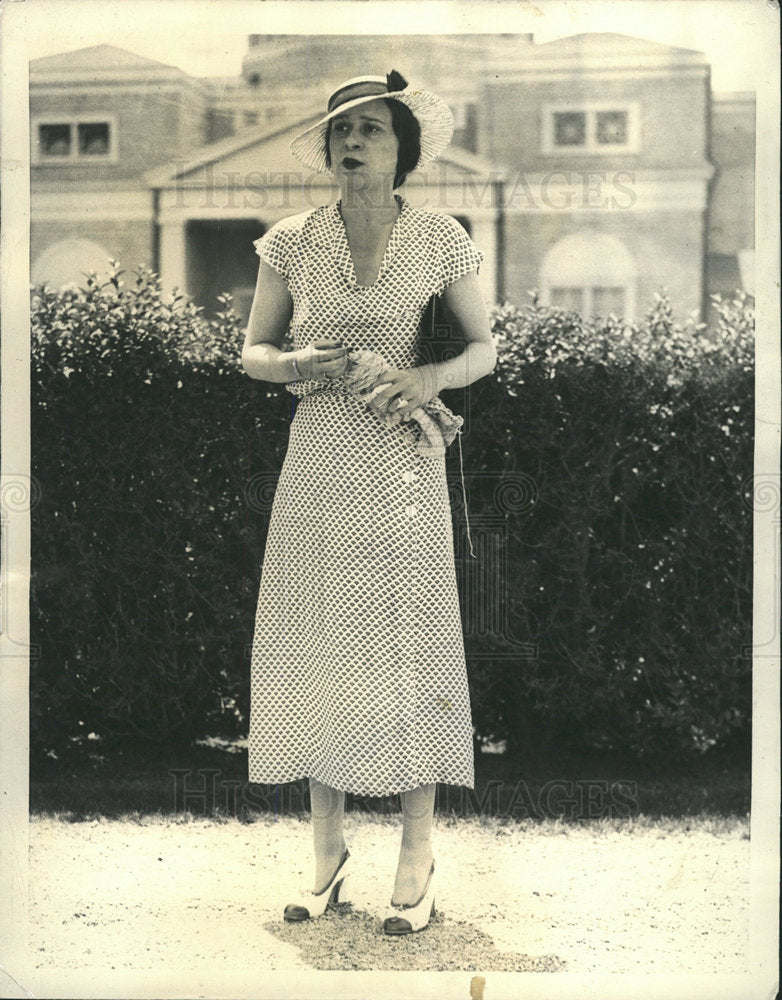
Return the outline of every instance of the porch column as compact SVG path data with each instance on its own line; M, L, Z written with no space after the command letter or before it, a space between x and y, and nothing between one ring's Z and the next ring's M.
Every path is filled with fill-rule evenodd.
M476 246L484 253L484 259L479 272L479 281L487 306L490 307L496 304L498 291L498 275L497 214L495 210L477 210L470 213L471 237Z
M162 221L160 239L160 273L161 283L164 291L170 294L176 288L187 295L186 272L186 250L185 221L180 219Z

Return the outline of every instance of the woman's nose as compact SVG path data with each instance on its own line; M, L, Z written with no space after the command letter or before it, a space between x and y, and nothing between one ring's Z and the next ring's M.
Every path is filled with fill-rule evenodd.
M347 146L351 148L358 148L361 144L361 137L359 132L352 130L347 135L345 141Z

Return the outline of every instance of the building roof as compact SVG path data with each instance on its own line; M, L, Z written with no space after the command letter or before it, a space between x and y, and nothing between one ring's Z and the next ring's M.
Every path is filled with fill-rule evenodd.
M196 81L178 67L160 62L110 44L100 44L76 50L38 58L30 61L30 75L32 83L68 82L83 79L94 81L114 79L126 81L133 78L156 79L186 79Z
M549 41L535 46L535 52L543 54L554 53L564 56L598 52L602 54L608 52L644 55L657 55L663 53L678 53L699 57L702 61L706 57L699 51L669 45L651 40L614 32L597 32L571 35Z
M524 49L523 58L504 59L500 55L494 66L495 71L514 74L541 73L570 73L587 69L592 72L637 71L707 70L708 62L704 53L618 33L603 32L572 35L533 45Z
M330 74L350 60L353 53L369 54L383 66L385 58L400 56L408 58L412 55L455 52L463 61L465 53L483 54L494 50L517 49L519 45L532 45L532 34L485 34L462 33L455 35L406 34L361 34L326 35L260 35L260 42L249 47L244 58L262 64L278 62L297 53L304 53L308 56L312 78ZM406 66L412 76L414 68Z
M407 34L399 35L345 34L308 36L296 35L262 36L261 42L249 48L243 57L242 72L246 79L250 73L258 73L264 82L285 80L291 82L298 78L302 85L314 90L320 101L341 80L367 72L383 74L395 67L414 86L436 89L452 83L463 90L465 79L465 67L484 69L496 60L518 58L519 50L532 48L531 36L526 34L506 35L477 34L439 35Z
M268 144L292 129L289 125L282 128L276 126L272 128L260 126L256 128L247 128L238 135L231 135L215 142L206 144L192 151L187 161L177 160L172 163L155 167L145 173L144 177L151 187L167 186L195 174L203 168L226 162L245 152L254 150Z

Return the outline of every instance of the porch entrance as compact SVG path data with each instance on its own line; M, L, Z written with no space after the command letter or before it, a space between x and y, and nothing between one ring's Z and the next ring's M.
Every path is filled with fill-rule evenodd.
M187 288L193 301L204 309L205 316L213 316L221 307L217 295L228 293L234 297L233 307L245 324L248 319L257 275L258 259L252 243L263 234L264 227L258 220L246 219L188 220L186 227L187 268L186 273Z

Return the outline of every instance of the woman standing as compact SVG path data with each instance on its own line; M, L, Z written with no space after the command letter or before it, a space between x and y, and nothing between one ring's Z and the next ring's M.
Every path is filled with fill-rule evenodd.
M422 452L414 418L443 388L465 386L493 370L495 353L476 273L482 258L459 223L444 214L417 210L394 192L414 168L434 159L450 141L454 120L446 104L432 93L411 90L398 72L385 77L367 76L347 81L331 95L326 116L294 140L290 149L311 170L334 173L342 195L336 203L276 223L255 245L261 262L241 360L250 377L285 383L298 401L272 511L261 580L251 666L250 781L269 784L309 778L315 861L313 890L285 908L285 920L318 917L338 896L353 865L343 834L344 792L374 796L400 794L403 814L402 844L384 933L401 934L425 928L434 910L434 863L430 836L437 781L474 787L472 729L443 455ZM441 295L465 332L461 355L438 364L420 364L421 319L433 294ZM374 352L385 367L361 397L347 390L346 375L356 351ZM280 349L290 327L295 349Z

